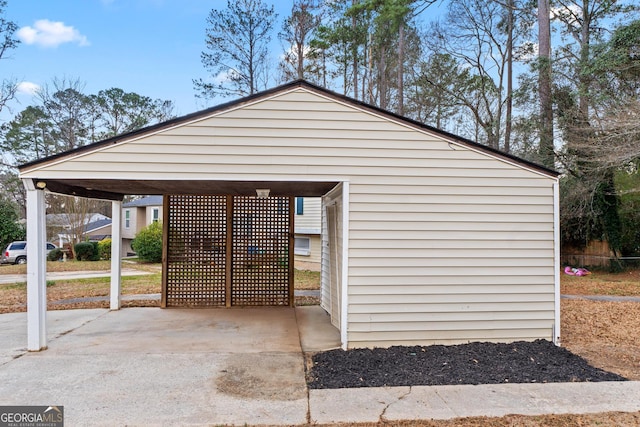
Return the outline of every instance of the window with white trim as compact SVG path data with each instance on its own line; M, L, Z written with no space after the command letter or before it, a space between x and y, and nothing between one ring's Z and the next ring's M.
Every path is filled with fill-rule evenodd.
M306 237L295 237L295 246L294 251L295 255L310 256L310 238Z
M126 210L125 211L125 223L124 225L126 229L129 229L130 227L130 210L128 209Z
M159 208L152 208L152 222L158 222L159 220Z

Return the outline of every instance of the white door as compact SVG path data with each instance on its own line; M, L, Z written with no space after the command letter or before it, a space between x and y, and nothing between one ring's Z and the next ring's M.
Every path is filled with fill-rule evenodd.
M330 312L332 325L340 330L341 294L341 270L340 253L338 245L338 227L337 208L337 204L327 205L327 225L329 249L330 269Z

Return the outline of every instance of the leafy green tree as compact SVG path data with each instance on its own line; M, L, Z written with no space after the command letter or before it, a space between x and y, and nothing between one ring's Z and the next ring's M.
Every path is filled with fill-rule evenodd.
M14 160L14 164L21 164L57 153L61 150L53 134L54 130L53 123L49 118L48 114L40 106L29 106L17 115L6 127L4 138L0 139L0 147L5 153L10 153Z
M322 46L327 59L331 62L332 75L341 79L342 93L350 95L354 98L368 101L373 104L372 99L370 80L371 76L369 67L366 66L369 58L368 32L372 25L372 15L368 9L362 6L358 0L338 0L327 3L327 21L321 25L315 33L315 39L310 43L314 46Z
M163 122L173 117L173 102L152 98L132 92L126 92L119 88L111 88L99 91L97 95L91 96L100 131L100 139L109 137L133 131L155 122Z
M206 31L205 43L207 50L202 52L201 59L203 66L210 74L210 78L192 80L200 98L211 98L218 96L244 96L253 94L266 86L267 80L269 48L274 24L277 17L273 5L269 6L260 0L228 0L226 9L220 10L212 9L207 19L209 26Z
M319 12L320 6L317 0L296 0L293 5L291 15L284 20L282 29L278 36L284 45L285 51L279 66L283 81L288 81L296 79L305 79L311 81L320 82L321 70L321 65L318 61L320 54L318 47L310 44L315 32L320 26L322 17Z
M17 206L9 200L1 196L0 201L0 250L4 250L9 243L16 240L24 240L26 236L26 232L23 226L17 222L19 219Z
M11 121L3 127L0 139L0 149L3 154L0 173L1 185L4 194L11 195L24 211L24 189L17 177L16 166L22 164L88 144L100 139L135 130L141 127L169 119L173 114L173 102L150 98L116 88L101 91L96 95L83 94L84 84L77 80L69 79L54 79L50 85L45 85L38 95L38 105L28 106ZM48 213L64 213L68 216L67 232L75 243L82 240L88 214L102 211L106 203L101 201L50 194L47 197Z
M140 259L144 261L157 263L162 261L162 250L163 246L162 231L162 226L160 222L154 222L140 231L136 236L132 242L132 247Z
M470 78L469 70L457 62L451 55L444 53L435 53L420 62L413 78L408 81L410 86L408 104L408 114L420 122L429 123L440 129L450 128L450 122L456 115L460 114L461 104L454 95L462 91Z
M577 183L571 198L562 202L572 201L571 208L563 210L570 216L561 216L562 224L571 224L586 230L586 238L600 238L607 241L614 254L620 254L622 247L622 222L619 217L620 196L615 183L616 169L627 167L633 158L621 148L635 145L632 138L614 130L618 117L612 117L612 113L624 120L634 114L637 97L619 90L629 86L629 75L615 73L620 71L616 46L620 46L615 35L607 42L606 36L610 34L606 29L612 21L638 9L638 5L625 5L617 1L595 2L584 0L559 0L560 7L555 17L560 23L563 44L557 50L554 68L558 70L555 95L557 106L559 127L565 144L559 157L565 169ZM628 34L635 34L631 25Z
M47 119L51 124L51 134L58 152L74 149L92 142L92 117L91 98L83 93L84 85L80 80L74 80L66 79L54 79L50 85L45 85L37 94L41 109L45 114Z

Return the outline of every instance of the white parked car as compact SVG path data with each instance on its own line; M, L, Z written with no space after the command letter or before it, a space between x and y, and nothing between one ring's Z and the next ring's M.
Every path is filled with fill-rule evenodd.
M15 241L10 243L2 253L0 260L0 264L26 264L27 260L27 252L26 248L27 242L25 241ZM47 242L46 247L47 245L46 252L47 254L52 250L56 248L54 244Z

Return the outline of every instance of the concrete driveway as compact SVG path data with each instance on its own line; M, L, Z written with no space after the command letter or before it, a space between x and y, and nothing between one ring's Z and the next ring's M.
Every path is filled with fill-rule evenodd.
M193 309L128 308L116 312L103 309L55 311L48 312L49 349L38 353L26 353L26 313L0 314L0 405L63 405L67 426L90 426L257 425L300 425L321 423L395 421L413 419L444 419L473 416L501 416L509 414L585 413L615 411L640 412L640 382L464 385L460 386L416 386L321 390L305 388L303 351L325 350L339 346L339 332L330 325L329 316L318 306L289 308Z
M38 353L25 353L26 317L24 313L0 315L0 405L64 405L67 425L111 425L302 424L307 421L308 399L305 383L302 350L319 350L339 347L339 335L322 309L316 306L292 308L185 309L128 308L119 311L97 310L49 311L49 349Z

